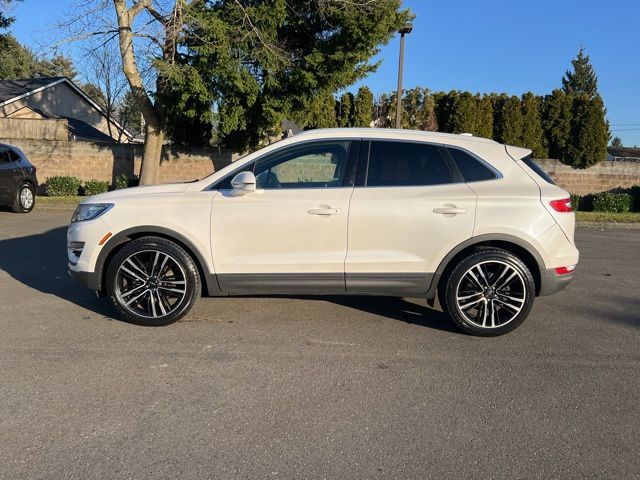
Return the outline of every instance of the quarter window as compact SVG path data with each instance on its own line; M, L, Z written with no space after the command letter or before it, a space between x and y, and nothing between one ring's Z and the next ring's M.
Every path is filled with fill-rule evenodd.
M465 151L455 148L448 148L448 151L456 164L466 182L473 182L478 181L491 180L496 178L496 174L489 168L480 161Z
M449 166L437 146L417 143L377 141L372 141L370 149L367 183L368 186L421 186L447 184L452 182L452 174Z
M319 188L338 187L342 186L348 161L350 141L314 143L290 150L259 162L255 169L257 188L265 189L288 188Z

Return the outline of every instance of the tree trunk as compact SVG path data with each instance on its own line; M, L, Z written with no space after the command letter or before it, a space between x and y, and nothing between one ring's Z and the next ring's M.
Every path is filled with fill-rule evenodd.
M145 140L143 156L140 173L140 185L150 185L158 183L159 179L160 162L164 137L164 130L158 125L152 125L147 122L145 129Z

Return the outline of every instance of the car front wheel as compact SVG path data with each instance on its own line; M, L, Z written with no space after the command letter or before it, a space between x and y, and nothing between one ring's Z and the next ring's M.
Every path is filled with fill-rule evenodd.
M478 249L460 261L445 279L444 287L441 292L442 305L445 311L463 331L474 335L487 336L496 336L510 332L522 323L528 315L532 307L535 295L535 284L530 270L518 257L504 250L492 249Z
M144 237L129 242L116 253L107 268L106 287L108 297L118 312L127 320L141 325L160 326L170 324L185 316L194 304L200 291L200 279L198 269L190 255L180 246L166 239L157 237Z

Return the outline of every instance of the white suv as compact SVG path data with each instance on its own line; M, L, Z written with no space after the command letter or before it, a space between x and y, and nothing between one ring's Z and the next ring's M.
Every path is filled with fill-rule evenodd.
M211 296L262 294L308 294L385 295L427 298L432 307L437 296L442 307L465 332L480 335L500 335L517 327L529 314L535 296L555 293L571 281L579 257L574 241L575 220L567 192L556 186L531 160L530 151L471 136L384 129L333 129L306 132L259 150L197 182L122 189L88 198L77 209L68 230L68 261L71 275L107 297L122 316L138 324L165 325L185 316L201 293Z

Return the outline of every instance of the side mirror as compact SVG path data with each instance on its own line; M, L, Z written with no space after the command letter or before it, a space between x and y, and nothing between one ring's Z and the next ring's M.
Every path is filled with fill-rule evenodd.
M241 172L234 177L231 182L231 187L232 185L234 195L244 195L256 191L256 177L252 172L246 171L245 172Z

